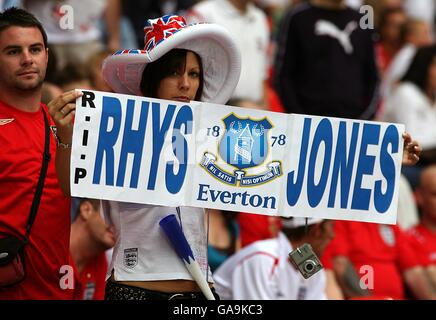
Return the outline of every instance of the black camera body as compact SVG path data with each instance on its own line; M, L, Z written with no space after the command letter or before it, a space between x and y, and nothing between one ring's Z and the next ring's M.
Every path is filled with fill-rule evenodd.
M300 272L305 279L310 277L322 269L323 269L323 266L316 254L314 252L310 244L306 243L289 253L289 256L292 263Z

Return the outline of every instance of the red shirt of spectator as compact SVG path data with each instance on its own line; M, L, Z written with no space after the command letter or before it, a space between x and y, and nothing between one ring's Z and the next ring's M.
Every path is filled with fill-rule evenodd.
M20 283L14 286L6 288L0 288L0 299L71 299L71 290L61 289L61 266L69 264L70 210L70 198L64 196L60 188L55 168L56 143L54 136L50 133L50 148L51 160L49 164L38 211L30 235L29 242L25 247L25 264L26 278ZM0 127L0 232L23 237L41 168L45 137L45 130L43 114L41 110L34 112L24 112L0 102ZM45 110L51 126L53 125L46 107L42 106Z
M74 300L104 300L105 290L105 280L107 268L107 261L106 256L104 251L102 253L86 265L80 273L78 271L75 265L73 266L74 272Z
M254 242L259 240L263 240L277 237L278 233L281 229L281 218L276 216L263 215L257 214L239 213L237 219L240 229L241 247L244 247Z
M335 237L328 246L328 250L332 250L332 257L339 256L347 256L353 264L359 276L368 276L368 270L373 270L373 288L368 288L373 296L379 296L390 297L394 299L404 299L405 295L402 277L402 272L419 264L418 258L412 248L406 234L397 225L384 225L364 222L342 221L337 221L335 225Z
M426 228L423 224L420 224L408 230L408 234L414 241L414 248L417 252L417 255L423 259L422 264L423 262L423 266L436 265L436 233L433 232Z

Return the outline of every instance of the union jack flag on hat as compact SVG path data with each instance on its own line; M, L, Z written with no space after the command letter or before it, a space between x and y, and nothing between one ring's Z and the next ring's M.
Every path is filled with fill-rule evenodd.
M136 49L120 50L104 60L102 68L103 77L115 92L141 96L140 84L143 71L147 64L154 62L173 49L184 49L197 53L200 57L203 68L204 87L201 101L225 104L231 96L238 82L240 74L240 52L235 42L229 33L224 27L214 24L205 23L188 25L182 16L168 15L155 19L149 19L144 28L144 50Z
M144 29L145 36L144 41L145 47L143 48L147 51L152 49L161 42L180 30L181 28L185 28L187 24L185 20L182 16L172 15L167 15L160 18L148 20Z

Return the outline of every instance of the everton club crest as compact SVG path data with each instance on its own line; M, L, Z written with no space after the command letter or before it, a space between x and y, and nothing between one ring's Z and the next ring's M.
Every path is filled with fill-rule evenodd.
M229 165L234 168L233 173L226 171L216 163L217 156L208 152L204 154L201 165L204 169L216 178L224 183L231 185L248 186L253 186L269 182L273 180L281 175L281 163L277 161L273 161L267 164L264 172L254 175L249 175L250 168L258 167L263 164L269 151L268 130L272 128L270 121L266 118L259 120L253 120L249 118L241 119L232 113L223 119L225 127L225 134L223 135L219 144L219 156Z

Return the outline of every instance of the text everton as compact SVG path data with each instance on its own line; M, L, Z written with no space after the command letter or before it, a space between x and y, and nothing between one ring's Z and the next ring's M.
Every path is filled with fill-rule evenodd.
M210 185L206 184L199 184L197 196L197 200L201 201L210 202L219 202L223 204L230 204L235 205L249 206L255 208L263 208L276 209L276 198L272 196L262 196L243 190L239 192L231 192L224 190L217 190L213 189Z

